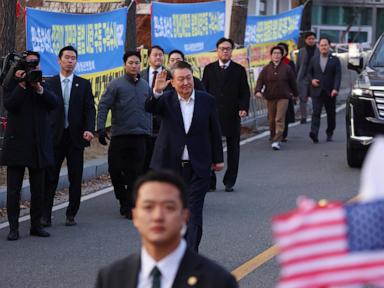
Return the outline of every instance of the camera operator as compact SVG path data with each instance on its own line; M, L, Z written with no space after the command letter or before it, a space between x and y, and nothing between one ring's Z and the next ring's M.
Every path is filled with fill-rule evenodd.
M44 237L51 236L40 226L40 221L44 187L44 168L53 164L53 148L51 136L49 129L48 112L57 105L57 101L56 97L42 82L39 66L40 55L36 52L30 51L26 51L23 58L19 63L17 70L14 74L14 81L4 93L4 105L8 112L8 117L1 163L2 165L7 166L7 210L10 229L7 239L12 241L19 239L18 222L20 207L20 194L22 186L25 168L28 167L31 198L31 205L30 210L31 220L30 235Z

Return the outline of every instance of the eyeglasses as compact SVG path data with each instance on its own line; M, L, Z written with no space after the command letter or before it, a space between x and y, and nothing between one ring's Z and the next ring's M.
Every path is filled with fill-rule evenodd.
M222 51L225 52L223 51L228 52L232 50L232 48L230 47L218 47L218 50Z

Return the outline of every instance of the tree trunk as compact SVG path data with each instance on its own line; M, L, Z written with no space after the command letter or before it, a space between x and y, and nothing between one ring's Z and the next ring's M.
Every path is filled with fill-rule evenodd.
M8 53L14 50L15 46L16 16L15 17L16 9L16 4L17 0L9 0L5 1L0 1L0 56L4 56Z
M308 31L311 31L311 26L312 26L311 22L312 14L312 5L313 1L311 0L296 0L292 1L292 8L299 7L297 6L304 5L304 8L302 14L302 18L300 30L301 30L301 34L299 38L298 44L298 48L300 48L304 46L304 33Z
M247 13L248 4L248 0L234 0L233 2L232 9L231 20L229 37L237 44L243 47L244 43L246 25Z
M131 50L136 50L137 45L136 40L136 1L126 0L126 6L129 7L127 18L126 36L125 43L125 49L126 51Z

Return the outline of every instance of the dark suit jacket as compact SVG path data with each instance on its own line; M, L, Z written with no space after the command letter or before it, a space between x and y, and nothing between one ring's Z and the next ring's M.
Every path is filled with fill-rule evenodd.
M91 86L89 80L74 75L71 91L68 115L69 127L71 138L76 148L83 148L90 145L90 143L82 138L84 131L94 132L95 126L95 106ZM57 75L47 80L49 85L58 98L59 104L55 110L51 111L50 118L54 133L54 144L56 147L60 143L64 128L64 104L60 80L60 76Z
M54 94L45 85L43 94L41 95L33 91L31 87L24 89L17 85L12 91L6 91L4 94L4 105L8 112L1 163L2 165L11 166L20 166L36 168L44 168L53 164L54 159L51 132L48 119L49 112L57 106L57 100Z
M321 92L322 90L326 91L329 96L333 89L339 91L341 79L341 66L338 57L329 54L328 59L324 73L321 69L320 64L320 57L317 53L311 60L310 65L308 69L308 75L309 83L311 83L312 79L316 79L320 80L320 86L316 88L311 85L311 97L320 97Z
M204 69L203 77L202 81L205 87L207 92L211 94L215 97L221 126L223 135L226 136L234 136L240 133L240 123L239 110L244 110L248 112L249 106L250 92L245 69L239 64L232 61L224 73L219 65L219 61L208 64Z
M149 85L149 69L151 68L147 67L147 68L141 71L140 73L140 77L141 77L148 82ZM163 66L162 69L167 71L167 75L166 80L170 80L172 77L170 71L166 69L167 68ZM172 88L171 84L169 84L166 88L165 90L168 91L166 90L171 90Z
M179 172L184 146L187 145L190 160L195 173L201 177L209 177L212 163L219 163L223 162L223 154L220 127L215 106L215 101L213 97L204 91L195 91L195 99L193 116L191 125L188 133L186 135L179 100L176 91L167 91L158 99L151 97L146 100L146 111L152 113L160 115L161 119L161 125L158 137L155 146L151 162L150 167L154 169L161 169L166 168Z
M210 260L189 250L186 250L181 262L174 281L172 288L186 288L190 287L201 288L233 288L238 287L235 278L221 267ZM126 258L116 262L109 266L99 271L95 287L98 288L136 288L138 283L138 277L141 263L139 254L134 254ZM187 280L194 276L198 281L194 285L190 285Z

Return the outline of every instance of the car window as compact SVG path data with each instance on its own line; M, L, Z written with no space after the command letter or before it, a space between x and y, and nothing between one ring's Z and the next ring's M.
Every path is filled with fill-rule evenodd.
M374 67L384 67L384 37L382 37L380 42L376 47L375 51L374 51L371 60L370 58L369 66Z

